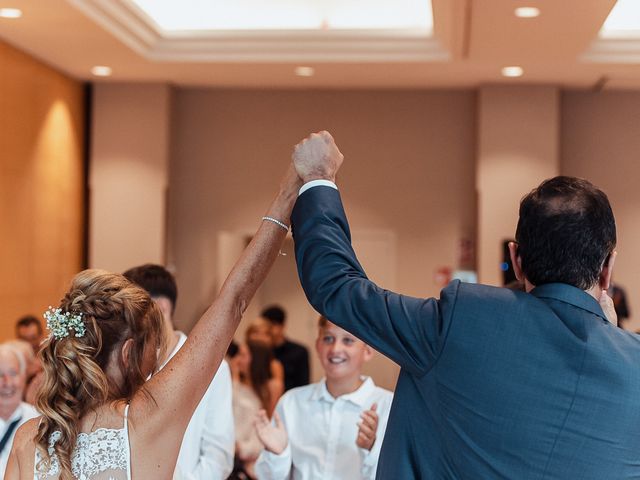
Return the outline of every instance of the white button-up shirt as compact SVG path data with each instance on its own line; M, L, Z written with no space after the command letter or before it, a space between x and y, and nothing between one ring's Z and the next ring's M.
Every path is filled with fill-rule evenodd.
M214 378L195 411L189 423L183 439L174 474L174 480L225 480L233 469L235 438L232 405L232 385L230 371L227 362L223 360ZM169 359L173 357L184 344L187 338L184 333L178 332L180 336L178 343L170 355Z
M27 421L40 415L36 409L31 405L25 402L21 402L9 419L5 421L6 420L0 418L0 438L2 438L7 430L7 429L12 422L19 418L22 418L11 435L4 449L0 455L0 478L3 477L5 472L14 437L17 429L23 424L27 422Z
M367 377L359 389L352 393L335 398L328 392L325 379L318 383L293 389L285 393L276 407L287 431L289 440L287 448L279 456L264 450L258 460L255 470L260 480L282 480L291 478L295 480L340 480L375 479L378 458L386 427L393 396L391 392L376 386L371 378ZM359 448L356 444L360 414L371 407L376 402L379 419L376 438L373 448L369 451Z

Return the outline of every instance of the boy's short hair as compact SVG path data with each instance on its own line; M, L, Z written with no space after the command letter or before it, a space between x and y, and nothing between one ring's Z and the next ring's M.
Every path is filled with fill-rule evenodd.
M325 316L321 315L318 319L318 328L322 329L327 327L330 320L328 320Z

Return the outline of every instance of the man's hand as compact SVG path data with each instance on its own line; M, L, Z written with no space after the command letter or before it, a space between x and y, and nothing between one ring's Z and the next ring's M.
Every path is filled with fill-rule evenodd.
M254 423L258 437L263 444L266 450L277 455L281 454L286 448L288 444L288 436L286 431L277 412L274 413L275 426L270 422L268 418L265 410L260 410L255 418Z
M325 131L312 134L294 147L294 151L292 157L297 173L304 183L314 180L322 179L329 180L335 183L336 174L344 158L335 143L333 138L329 132Z
M608 321L614 325L618 324L617 314L615 310L614 303L612 299L608 294L606 290L602 290L600 298L599 303Z
M368 450L371 450L375 442L378 423L378 416L376 412L378 404L374 403L370 410L363 411L361 415L361 420L358 424L359 428L356 443L358 447Z

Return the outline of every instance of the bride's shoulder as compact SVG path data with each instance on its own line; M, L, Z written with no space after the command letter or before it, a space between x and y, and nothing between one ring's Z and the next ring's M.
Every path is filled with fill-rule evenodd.
M35 447L35 438L37 433L40 420L40 417L34 417L23 424L17 429L13 443L13 447L18 455L22 458L22 454L29 454L33 455Z
M33 474L35 449L35 444L34 440L38 430L39 416L26 422L17 429L13 442L12 449L9 457L4 479L12 479L33 478Z

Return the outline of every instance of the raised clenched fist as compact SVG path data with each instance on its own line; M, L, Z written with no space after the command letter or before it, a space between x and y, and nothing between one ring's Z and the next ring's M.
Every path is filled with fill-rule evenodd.
M335 182L335 176L343 160L343 156L336 145L333 138L329 132L325 131L312 134L295 146L292 157L296 171L304 183L314 180L323 179Z

